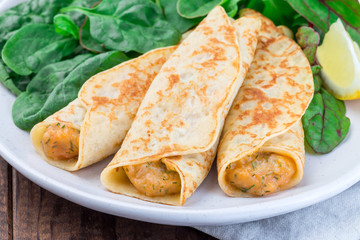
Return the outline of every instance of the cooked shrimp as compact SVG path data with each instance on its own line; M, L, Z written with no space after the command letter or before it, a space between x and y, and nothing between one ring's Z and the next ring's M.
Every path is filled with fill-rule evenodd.
M163 196L169 194L175 194L180 192L181 186L180 178L179 174L175 171L168 169L164 163L160 160L152 162L148 162L141 164L128 166L124 166L123 168L126 174L136 189L140 192L147 196L153 197L154 196Z
M231 164L227 167L227 175L226 177L230 184L244 192L246 192L258 196L263 196L275 192L288 183L292 178L296 170L294 162L290 158L273 153L256 153Z
M68 160L73 159L77 157L79 152L79 138L80 134L79 130L77 130L65 124L56 123L58 124L49 125L44 134L41 141L44 152L48 157L57 160Z

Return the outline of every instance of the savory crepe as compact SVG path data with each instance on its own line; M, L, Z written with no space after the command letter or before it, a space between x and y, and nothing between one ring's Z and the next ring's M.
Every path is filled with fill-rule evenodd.
M239 92L235 99L225 123L219 147L217 160L218 180L221 188L227 195L237 197L244 197L261 196L287 189L299 183L303 176L304 162L305 157L303 133L301 118L311 100L313 93L313 83L312 74L309 63L298 45L292 40L282 34L271 21L253 10L246 10L241 13L246 16L256 16L262 20L262 25L254 59L250 67L249 71Z
M177 47L174 46L153 50L135 59L125 62L98 74L89 79L82 87L78 94L78 98L76 99L63 109L50 116L42 122L34 126L30 133L33 145L38 153L49 163L57 167L70 171L78 170L99 161L116 152L119 148L135 116L139 106L148 88L162 66Z
M257 35L260 25L260 21L253 17L248 17L238 20L233 26L222 7L216 7L208 15L188 37L182 42L174 53L164 65L147 92L131 128L128 133L121 148L109 165L104 169L101 175L101 181L108 190L145 200L174 205L183 205L201 183L208 173L214 159L219 138L225 117L250 65L256 46Z

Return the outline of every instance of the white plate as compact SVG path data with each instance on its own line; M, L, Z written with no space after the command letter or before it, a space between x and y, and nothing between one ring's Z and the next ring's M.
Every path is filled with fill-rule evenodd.
M294 188L274 195L261 198L247 199L238 199L225 196L218 185L214 168L203 183L183 207L177 207L151 203L132 198L111 193L105 190L99 180L99 175L110 159L94 165L75 173L70 173L56 168L43 161L36 153L32 146L28 132L18 129L13 123L11 117L11 108L15 98L0 83L0 154L16 169L25 176L40 186L64 198L83 206L114 215L156 223L193 226L198 225L216 225L237 223L251 221L265 218L282 214L302 208L329 198L343 191L360 180L360 154L358 141L360 137L360 101L346 102L348 114L352 123L349 134L343 143L328 155L306 155L305 175L301 183ZM0 3L0 11L9 6L7 3L13 4L12 0Z
M94 165L75 173L70 173L56 168L48 164L39 157L33 148L30 140L29 133L18 129L13 123L11 117L11 107L15 99L1 84L0 89L0 154L16 169L25 176L42 187L60 196L78 204L103 212L119 216L156 223L193 226L198 225L216 225L237 223L251 221L287 213L316 203L331 197L350 187L360 179L360 158L358 140L360 136L360 100L347 102L347 114L352 122L349 134L343 143L332 152L326 155L306 155L305 174L300 184L289 190L271 196L250 199L232 198L225 196L218 185L214 167L206 179L183 207L177 207L151 203L128 197L111 193L105 190L99 179L99 175L110 159Z

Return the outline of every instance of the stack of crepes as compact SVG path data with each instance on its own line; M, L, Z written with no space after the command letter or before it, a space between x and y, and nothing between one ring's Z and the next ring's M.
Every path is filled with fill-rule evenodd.
M35 126L30 133L35 149L51 164L70 171L77 170L101 160L120 149L101 175L102 184L110 191L150 201L174 205L183 205L201 183L207 175L218 151L218 163L219 183L224 192L230 196L261 195L291 187L301 180L303 173L304 153L302 129L299 121L312 97L312 76L309 64L298 45L281 33L270 21L254 11L245 11L242 17L235 21L230 20L222 7L216 7L208 15L178 46L154 50L136 59L123 63L88 80L79 92L78 98L66 107ZM268 175L258 172L240 175L242 169L252 166L254 171L274 168L274 164L264 168L266 162L282 164L293 171L284 175L288 176L284 181L287 185L279 184L269 190L265 185L271 185ZM272 179L278 178L282 170L274 169ZM251 180L264 181L257 187Z

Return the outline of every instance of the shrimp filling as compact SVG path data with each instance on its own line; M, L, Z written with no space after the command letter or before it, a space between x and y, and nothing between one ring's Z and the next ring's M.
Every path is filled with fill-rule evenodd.
M291 180L295 173L296 167L293 161L288 157L279 155L275 153L267 153L257 153L249 155L242 159L233 163L229 164L226 170L226 178L229 183L243 192L249 193L256 196L263 196L278 191Z
M79 141L80 131L64 124L57 123L55 124L49 125L44 134L41 141L43 150L47 157L56 160L68 160L73 159L78 157L79 151Z
M170 194L175 194L180 192L181 188L181 183L179 174L176 171L170 170L167 167L161 160L158 161L148 162L141 164L128 166L124 166L123 168L126 174L135 188L141 193L147 196L153 197L156 196L162 196Z

